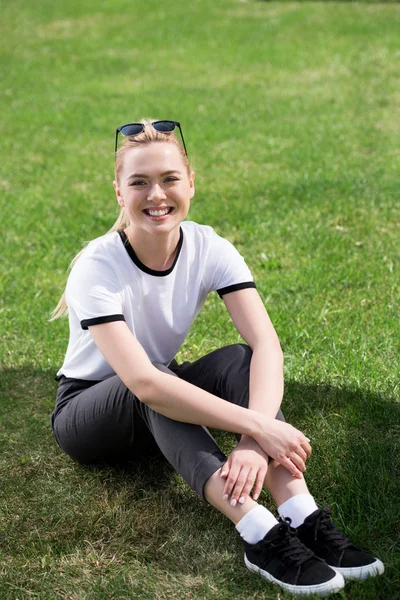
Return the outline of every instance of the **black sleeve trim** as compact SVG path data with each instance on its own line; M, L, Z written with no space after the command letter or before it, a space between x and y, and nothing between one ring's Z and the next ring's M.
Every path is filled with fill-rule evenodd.
M242 283L241 283L225 287L218 290L217 291L217 292L221 298L226 294L240 290L250 288L256 288L256 284L253 282L244 282Z
M117 314L113 315L109 315L90 319L82 320L81 322L81 326L83 330L87 330L89 326L101 324L110 322L121 321L125 321L125 319L124 315L120 314Z

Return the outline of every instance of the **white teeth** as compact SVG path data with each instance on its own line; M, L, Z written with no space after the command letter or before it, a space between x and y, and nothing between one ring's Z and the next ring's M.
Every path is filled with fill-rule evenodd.
M159 210L148 210L149 215L152 216L157 217L167 215L170 209L168 207L167 209Z

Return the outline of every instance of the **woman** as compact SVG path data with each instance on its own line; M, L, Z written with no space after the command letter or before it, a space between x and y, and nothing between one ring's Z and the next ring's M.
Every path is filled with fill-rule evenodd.
M114 190L122 211L111 232L92 241L75 259L64 294L52 317L61 316L68 305L70 338L65 360L57 375L59 382L56 407L51 420L58 445L74 459L86 464L132 458L149 451L154 444L197 493L234 523L244 542L246 567L297 595L326 595L343 587L345 579L366 577L384 572L383 563L353 546L336 528L327 510L319 510L308 489L303 475L311 451L310 440L283 419L280 409L283 392L283 360L279 341L246 264L234 247L208 227L185 221L194 192L194 174L189 165L185 148L173 134L177 121L144 121L117 128ZM218 350L192 363L177 364L174 358L209 292L215 290L221 296L236 328L246 342ZM222 452L205 427L235 432L240 440L228 458ZM256 501L264 484L277 503L280 520ZM118 133L127 137L117 153Z

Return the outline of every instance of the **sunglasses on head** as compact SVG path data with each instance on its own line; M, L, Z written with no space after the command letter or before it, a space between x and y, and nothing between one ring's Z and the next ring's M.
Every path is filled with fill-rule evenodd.
M153 128L162 133L169 133L174 131L175 127L178 127L181 135L182 141L186 156L188 155L180 123L176 121L163 120L161 121L156 121L149 123ZM146 125L142 123L132 123L121 126L116 128L115 149L115 155L117 151L118 141L118 136L120 132L124 136L133 136L137 135L143 131Z

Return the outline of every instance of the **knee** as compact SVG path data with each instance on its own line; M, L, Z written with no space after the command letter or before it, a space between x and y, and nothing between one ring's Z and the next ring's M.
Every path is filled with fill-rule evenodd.
M237 343L229 347L230 353L231 363L236 365L240 369L247 369L249 368L252 355L252 351L250 347L246 344L241 343Z
M248 381L250 369L250 363L252 355L252 350L247 344L237 343L224 348L221 350L223 359L220 368L220 372L223 376L236 381L237 382L241 382Z

